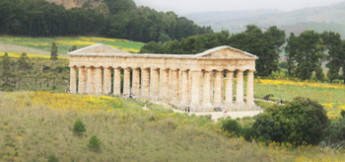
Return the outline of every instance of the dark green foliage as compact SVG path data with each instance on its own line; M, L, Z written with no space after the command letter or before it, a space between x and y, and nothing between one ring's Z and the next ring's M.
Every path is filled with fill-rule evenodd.
M58 49L55 42L52 43L51 54L50 59L53 60L57 60L58 58Z
M313 31L304 31L301 35L297 37L292 34L290 35L286 49L288 61L288 72L290 76L295 76L302 80L311 79L313 72L316 72L316 77L321 80L323 78L323 74L321 66L324 58L325 58L323 42L320 35Z
M48 162L57 162L60 160L54 155L50 155L48 159Z
M292 101L280 106L275 105L269 108L263 113L257 116L253 128L256 132L256 138L261 141L289 142L294 145L309 144L318 144L323 137L322 131L328 126L329 121L326 115L326 112L320 104L315 101L308 99L300 97L295 97Z
M101 142L98 138L97 136L93 135L90 139L87 145L90 150L96 152L100 151L101 146Z
M76 135L81 136L85 131L86 133L86 129L84 124L81 119L77 119L74 124L73 129L73 133Z
M327 47L328 51L328 55L327 60L329 61L326 66L329 68L327 75L331 82L339 78L339 74L342 62L341 57L344 53L343 51L341 39L340 35L338 33L330 32L323 32L321 36L323 40L324 45Z
M231 118L227 118L227 119L221 121L221 127L223 130L224 131L230 133L231 136L236 135L236 136L240 135L241 131L241 127L239 123L238 122L238 121L230 119Z
M330 125L325 131L325 141L329 144L333 144L338 143L344 141L345 141L345 117L342 117L342 118L332 121Z
M187 38L184 38L180 41L169 41L161 44L159 43L154 42L150 42L141 48L141 53L161 53L182 54L194 54L205 51L206 50L215 47L228 44L229 33L226 31L222 31L222 32L211 34L205 34L201 35L191 36Z
M49 3L44 0L0 0L0 28L1 34L28 36L64 36L83 35L87 36L92 35L111 37L122 38L145 42L154 41L162 41L179 39L193 35L213 32L211 28L200 27L190 20L183 17L178 17L175 13L171 12L165 13L156 11L147 7L136 7L134 0L105 0L100 7L92 9L90 1L85 2L83 8L74 8L67 10L61 5L57 5L53 3Z
M31 69L30 63L29 62L29 58L28 58L26 53L25 52L21 54L21 56L17 62L18 68L19 70L23 70L26 71L30 69Z
M279 67L283 69L288 69L288 65L286 61L283 61L279 63Z
M248 25L246 31L234 35L230 37L230 46L249 52L258 56L259 60L256 61L256 67L258 76L269 76L273 71L277 71L278 69L280 47L285 43L285 31L281 30L275 26L270 27L267 31L263 32L260 28L254 25Z
M341 110L341 115L344 119L345 117L345 110Z
M11 72L12 69L11 68L13 63L12 62L9 57L7 52L6 51L3 57L1 62L2 66L2 73L0 81L2 87L9 87L9 88L13 87L15 81L14 76L16 76L12 73Z

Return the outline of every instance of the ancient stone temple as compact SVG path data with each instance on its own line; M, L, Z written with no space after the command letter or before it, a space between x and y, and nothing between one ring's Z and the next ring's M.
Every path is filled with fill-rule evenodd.
M231 110L251 110L259 108L254 104L254 81L255 61L258 57L243 51L227 46L223 46L211 49L199 54L191 55L153 54L131 54L115 48L101 44L97 44L68 53L70 58L70 89L73 93L99 95L103 94L126 95L132 94L138 98L165 101L182 108L189 106L192 111L211 111L216 107Z

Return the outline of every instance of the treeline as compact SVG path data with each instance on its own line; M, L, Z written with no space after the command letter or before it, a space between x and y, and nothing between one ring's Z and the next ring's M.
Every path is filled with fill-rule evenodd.
M67 10L62 6L47 2L43 0L0 0L0 33L3 34L23 36L73 36L86 35L112 37L121 38L145 42L152 41L163 42L165 41L179 39L193 35L208 33L214 33L210 27L200 27L193 22L183 17L179 17L172 12L165 13L156 11L147 7L137 7L133 0L104 0L103 9L91 9L75 8Z
M325 80L324 71L322 65L326 64L329 69L327 76L330 82L337 80L345 80L345 41L342 41L338 33L331 32L317 33L313 31L306 31L298 36L291 34L287 40L284 31L274 26L270 27L265 31L254 25L248 25L244 32L234 34L230 35L226 30L219 33L198 35L184 38L180 41L170 41L163 43L150 42L141 48L141 53L163 53L186 54L195 54L220 45L228 45L249 52L258 56L259 58L256 63L257 75L263 77L269 77L275 72L285 72L284 69L286 69L286 76L293 78L297 78L303 80L308 80L313 79L323 81Z

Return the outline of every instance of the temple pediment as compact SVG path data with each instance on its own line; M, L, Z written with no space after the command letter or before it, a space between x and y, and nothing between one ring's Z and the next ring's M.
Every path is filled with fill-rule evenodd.
M91 54L93 55L98 54L102 55L107 54L129 54L129 53L120 49L110 46L102 44L98 43L100 44L95 44L90 46L79 49L68 53L70 55L84 55Z
M258 57L254 55L232 47L228 46L220 46L206 51L196 55L198 56L197 57L205 58L209 58L226 59L258 59Z

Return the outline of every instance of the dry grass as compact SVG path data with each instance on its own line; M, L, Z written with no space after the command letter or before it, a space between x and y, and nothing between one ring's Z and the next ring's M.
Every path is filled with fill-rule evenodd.
M145 111L141 109L143 102L110 97L98 97L51 93L47 92L18 92L16 93L0 93L0 161L46 161L50 155L54 155L61 161L287 161L300 160L341 161L345 160L342 155L315 147L303 147L295 149L288 146L282 146L272 145L268 147L250 143L240 138L228 138L219 131L217 125L208 119L194 116L190 117L183 114L176 114L157 105L147 104L152 111ZM82 137L74 136L72 130L73 124L77 118L81 118L86 125L87 133ZM92 152L87 149L87 142L91 135L96 135L102 141L101 152Z

